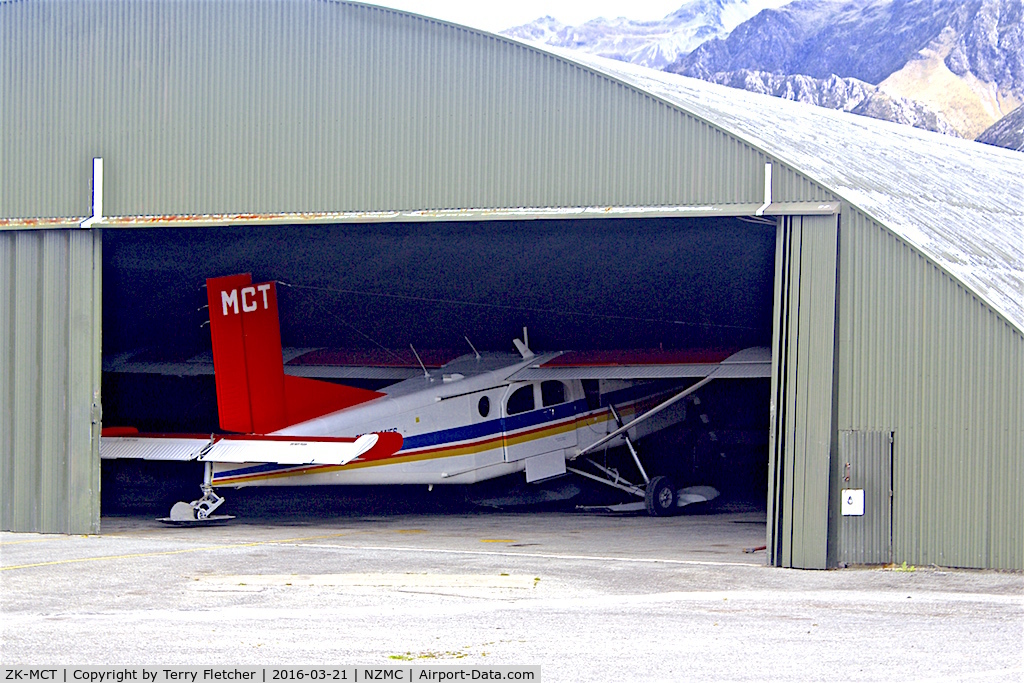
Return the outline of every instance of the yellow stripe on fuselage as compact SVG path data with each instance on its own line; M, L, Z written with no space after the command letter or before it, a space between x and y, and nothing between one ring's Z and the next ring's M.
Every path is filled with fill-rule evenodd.
M388 465L394 465L476 454L509 445L519 445L569 432L584 427L588 427L613 421L610 411L606 409L598 412L581 415L557 424L544 426L509 436L501 434L487 437L479 441L458 445L442 445L404 454L399 453L393 456L377 460L351 462L344 465L313 465L280 471L255 473L233 476L229 472L222 476L214 475L213 484L217 486L227 486L316 474L322 474ZM635 407L629 406L619 410L622 418L635 414Z

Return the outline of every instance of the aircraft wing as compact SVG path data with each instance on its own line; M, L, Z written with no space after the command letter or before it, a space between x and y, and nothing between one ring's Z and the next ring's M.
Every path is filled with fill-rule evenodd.
M322 348L290 348L283 348L284 371L286 375L301 377L331 379L401 380L423 375L419 363L408 350L338 350ZM192 356L174 357L156 350L143 349L113 355L103 360L103 371L114 373L161 375L178 377L214 375L213 354L207 351ZM419 352L427 369L438 369L460 355L457 351L427 349Z
M131 459L241 463L273 463L287 465L318 464L344 465L358 458L371 459L386 457L398 451L402 445L402 436L392 432L366 434L356 437L298 437L267 435L215 435L208 437L192 435L130 434L100 437L100 454L103 459Z
M647 379L704 378L713 375L716 379L739 378L767 378L771 376L771 350L765 347L751 347L740 350L664 351L659 350L637 351L599 351L565 352L553 358L520 370L508 378L515 381L558 379L635 380Z
M624 424L576 453L575 458L597 449L682 400L714 379L771 378L771 350L763 347L752 347L738 351L724 350L630 352L626 354L619 352L573 352L562 354L523 369L510 376L512 380L579 379L601 380L624 379L628 380L689 378L698 380L682 390Z

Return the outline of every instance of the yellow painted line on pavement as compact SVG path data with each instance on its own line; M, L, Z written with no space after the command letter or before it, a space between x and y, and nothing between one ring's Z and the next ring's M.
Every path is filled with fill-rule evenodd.
M66 540L73 538L85 538L89 537L80 535L76 536L58 535L54 534L52 538L30 539L14 541L0 541L0 546L48 542Z
M345 533L333 534L243 543L224 544L168 551L156 551L152 552L65 559L0 567L0 571L21 569L96 561L103 561L163 556L232 548L240 548L282 543L299 543L306 541L340 537L349 534Z

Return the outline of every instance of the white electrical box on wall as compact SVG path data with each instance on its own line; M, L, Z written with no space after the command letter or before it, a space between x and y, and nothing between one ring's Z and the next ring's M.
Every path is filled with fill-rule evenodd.
M841 514L844 516L863 516L865 507L864 489L843 489L841 492Z

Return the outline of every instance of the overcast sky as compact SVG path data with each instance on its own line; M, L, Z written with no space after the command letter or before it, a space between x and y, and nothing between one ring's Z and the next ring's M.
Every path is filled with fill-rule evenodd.
M576 25L599 16L614 18L622 16L637 20L647 20L660 19L682 6L688 0L501 0L497 1L491 0L381 0L373 3L419 13L494 32L520 25L546 15L551 15L565 24Z

